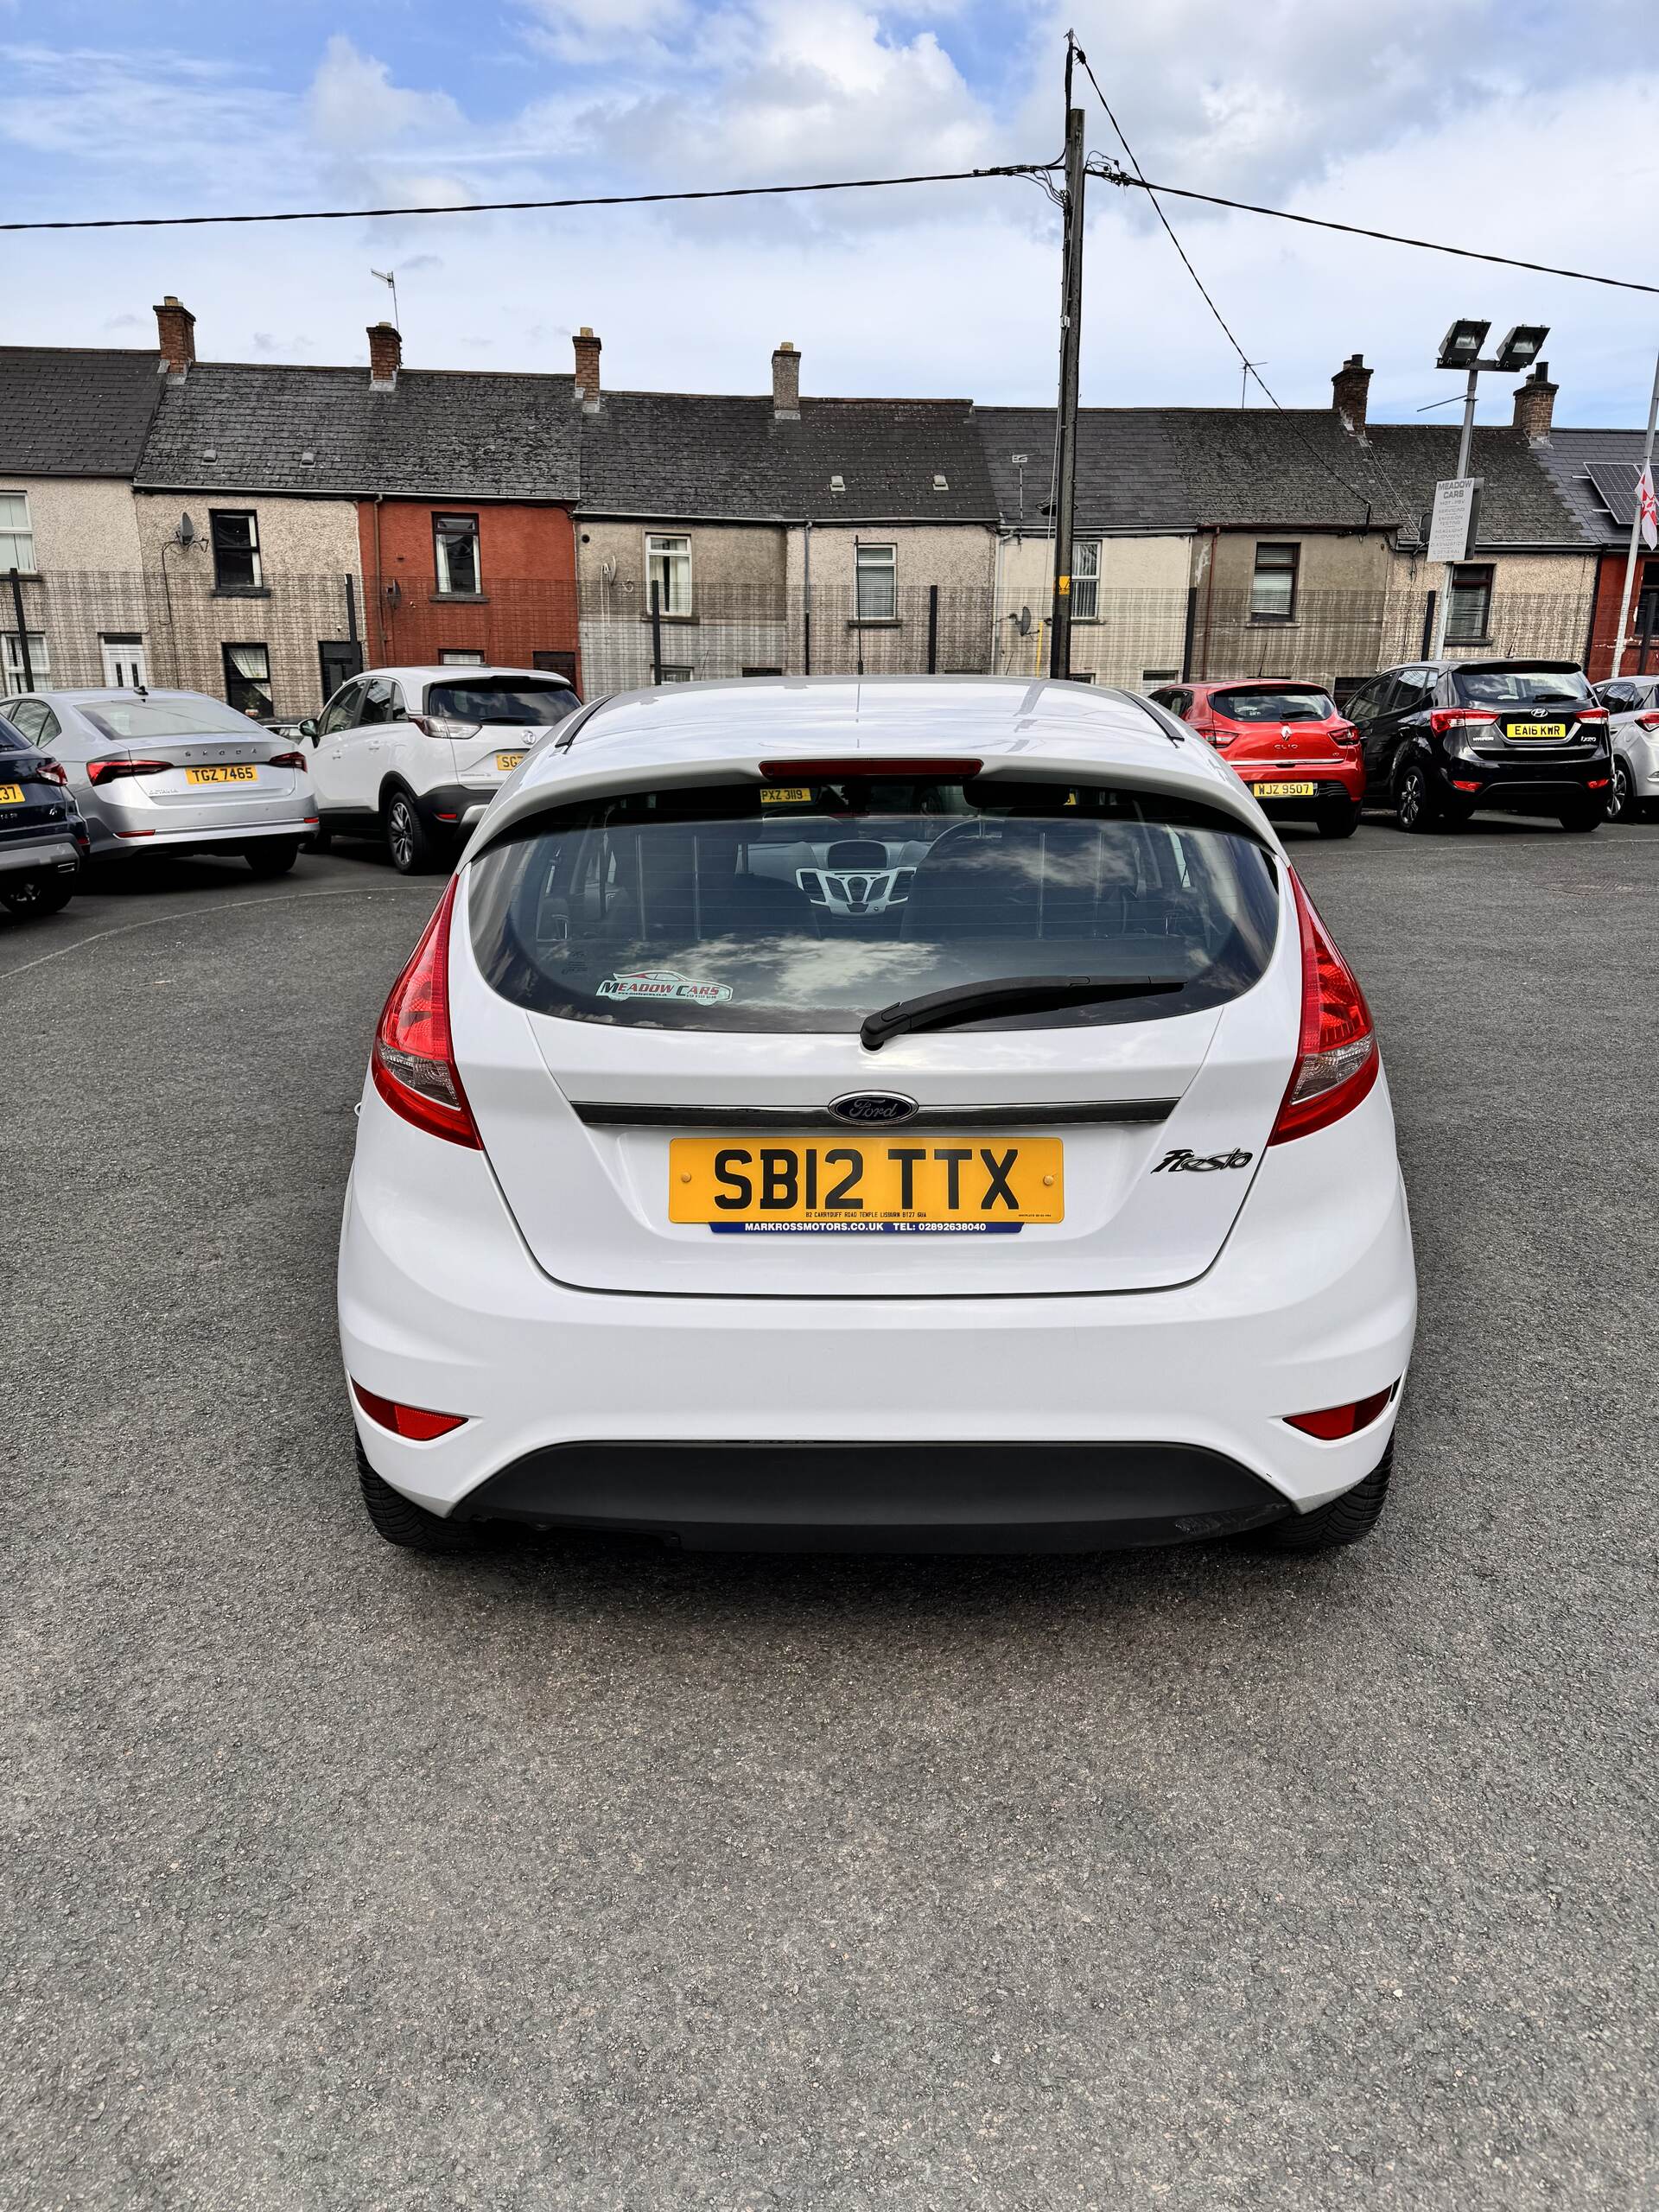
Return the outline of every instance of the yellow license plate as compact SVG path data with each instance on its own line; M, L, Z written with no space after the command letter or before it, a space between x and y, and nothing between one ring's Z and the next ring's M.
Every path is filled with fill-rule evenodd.
M512 752L499 752L494 756L496 769L504 772L515 769L527 757L524 750Z
M1506 733L1510 739L1525 740L1560 741L1566 736L1566 725L1560 721L1541 722L1511 722Z
M1313 781L1274 781L1255 783L1251 787L1254 794L1262 799L1274 798L1305 798L1315 796L1317 786Z
M1064 1218L1063 1143L1058 1140L1015 1141L905 1135L896 1131L880 1139L849 1140L830 1134L820 1139L781 1141L762 1137L671 1139L669 1148L669 1217L675 1224L855 1229L929 1225L980 1230L1058 1223Z
M811 796L810 787L798 786L762 786L760 791L760 800L763 804L803 804L810 802Z
M12 806L23 804L24 801L24 793L20 785L6 783L0 785L0 805Z
M209 785L257 783L257 768L252 765L242 764L194 768L186 770L187 782L191 785Z

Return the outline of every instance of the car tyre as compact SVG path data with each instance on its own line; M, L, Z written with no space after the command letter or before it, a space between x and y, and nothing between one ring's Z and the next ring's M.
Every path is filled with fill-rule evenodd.
M1613 765L1612 780L1605 817L1611 823L1627 824L1643 821L1647 812L1646 806L1637 792L1628 762L1618 759Z
M1289 1516L1270 1525L1263 1533L1268 1547L1278 1552L1304 1554L1344 1548L1363 1540L1376 1525L1386 1503L1394 1460L1392 1439L1376 1470L1359 1484L1310 1512Z
M394 868L404 874L422 874L431 868L435 861L433 843L411 797L404 791L393 791L385 803L383 820L387 848Z
M1362 810L1358 803L1345 803L1323 805L1315 813L1316 828L1321 838L1334 839L1346 838L1354 835L1359 825Z
M1563 830L1579 834L1588 834L1597 830L1607 817L1605 804L1592 802L1576 804L1561 810L1558 817Z
M22 919L41 918L60 912L69 902L79 885L79 874L64 877L35 877L1 894L0 901L15 915Z
M294 867L302 841L297 838L269 840L246 849L244 856L252 874L258 879L273 878L286 873Z
M1398 825L1402 830L1410 834L1427 834L1439 828L1441 817L1439 802L1426 771L1415 761L1407 761L1396 773L1394 785L1394 805Z
M363 1500L371 1524L385 1541L400 1548L432 1554L454 1555L480 1548L480 1535L475 1523L453 1522L429 1512L403 1496L373 1471L359 1441L354 1446Z

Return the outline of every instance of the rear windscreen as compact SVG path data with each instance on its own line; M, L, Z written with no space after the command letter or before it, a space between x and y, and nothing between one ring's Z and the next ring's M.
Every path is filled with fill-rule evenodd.
M500 724L514 726L556 724L572 713L579 703L572 689L561 684L538 684L507 677L435 682L428 686L426 710L430 715L477 726Z
M1461 702L1494 707L1514 704L1591 702L1591 690L1582 671L1574 670L1464 669L1453 672L1455 694Z
M1198 805L1116 788L986 779L892 781L850 778L832 784L709 786L613 796L534 820L485 853L469 872L473 950L484 977L503 997L537 1013L595 1022L704 1030L798 1032L855 1031L872 1010L952 986L1031 976L1180 979L1179 993L982 1019L974 1027L1074 1027L1150 1020L1212 1007L1252 987L1265 969L1277 931L1278 892L1270 855L1230 817Z
M1212 709L1225 717L1237 721L1276 723L1322 721L1334 717L1338 710L1327 695L1318 690L1291 689L1265 690L1251 688L1224 690L1212 694Z
M34 749L29 741L9 721L0 717L0 754Z
M122 698L81 703L81 710L105 737L123 743L136 741L145 743L165 738L199 735L247 736L265 734L262 728L229 706L205 697Z

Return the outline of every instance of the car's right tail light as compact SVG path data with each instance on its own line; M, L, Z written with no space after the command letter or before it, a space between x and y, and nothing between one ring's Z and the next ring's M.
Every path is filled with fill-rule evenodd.
M168 772L175 764L162 760L136 760L123 756L93 759L87 764L88 780L96 787L118 779L159 773Z
M306 755L299 750L291 750L273 754L264 766L303 771L308 766Z
M60 787L67 785L67 773L61 764L53 758L45 755L37 763L34 772L37 779Z
M1635 718L1636 725L1646 730L1659 730L1659 710L1648 710L1637 714Z
M1268 1143L1278 1144L1328 1126L1357 1107L1374 1087L1380 1066L1371 1017L1358 981L1333 943L1292 868L1288 875L1300 929L1302 980L1300 1027L1296 1060Z
M452 878L423 936L385 1002L377 1030L370 1065L377 1091L393 1111L419 1129L467 1148L482 1149L454 1056L448 1014L448 962L451 918L459 879Z

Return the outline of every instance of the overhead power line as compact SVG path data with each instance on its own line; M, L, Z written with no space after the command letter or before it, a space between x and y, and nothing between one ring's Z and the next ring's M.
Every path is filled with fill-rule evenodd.
M1059 165L1052 162L995 166L958 171L779 184L634 194L365 208L336 208L224 214L128 217L0 222L0 232L17 232L198 226L342 220L652 205L785 195L1046 175Z
M1245 376L1253 380L1290 427L1298 442L1329 477L1363 507L1369 522L1373 502L1338 471L1301 432L1260 374L1257 364L1250 361L1201 278L1160 206L1154 188L1147 187L1148 199L1166 233L1207 308L1237 357ZM1076 52L1112 129L1135 171L1135 178L1123 181L1146 183L1139 164L1083 49L1077 48ZM1096 168L1089 173L1101 175L1105 172Z
M1430 240L1262 205L1148 180L1108 162L1090 169L1090 174L1122 188L1142 188L1150 195L1165 194L1403 246L1657 296L1659 285Z

